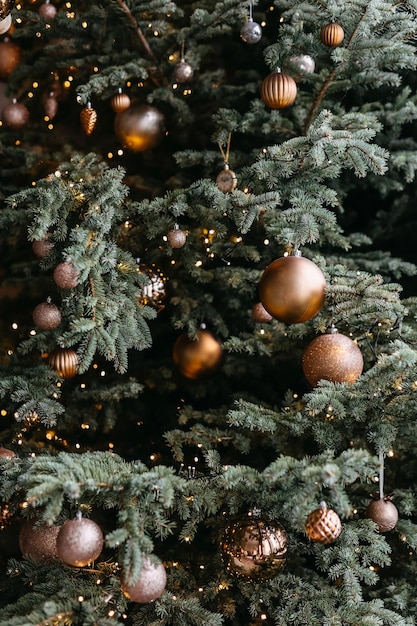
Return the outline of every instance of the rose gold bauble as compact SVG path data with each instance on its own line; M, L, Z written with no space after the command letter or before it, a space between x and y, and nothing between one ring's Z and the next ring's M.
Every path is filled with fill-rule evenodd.
M348 337L336 331L324 334L314 339L307 347L304 352L302 359L302 366L305 376L313 387L322 379L339 383L348 383L353 384L363 371L363 356L357 344Z
M260 323L267 323L273 319L272 317L265 308L261 302L259 302L253 306L251 313L252 318L255 322Z
M193 67L188 63L182 60L174 67L173 74L173 78L174 82L181 83L189 82L192 78L194 73Z
M74 377L78 371L78 358L76 352L70 348L58 348L52 352L49 357L49 364L58 374L61 378L68 379Z
M9 449L2 447L0 447L0 459L11 459L16 457L16 456L15 452Z
M130 97L126 94L121 92L114 95L111 100L111 106L113 110L117 113L123 112L129 108L131 103Z
M173 346L173 359L174 363L179 369L183 376L190 379L197 379L205 375L212 373L219 367L222 357L222 347L219 341L213 337L211 333L205 330L199 330L196 340L190 339L185 332L178 337Z
M12 24L12 18L10 14L5 17L6 18L1 18L0 21L0 34L3 34L7 32L10 28Z
M55 19L57 12L57 10L55 6L48 1L47 1L39 7L38 11L39 15L45 19L47 21L51 21Z
M14 100L5 106L2 111L2 120L6 125L14 130L20 129L28 123L29 119L29 111L25 105Z
M274 261L266 268L261 277L259 285L260 300L267 311L276 319L288 324L304 322L314 317L320 310L324 304L326 282L322 271L311 261L303 257L294 255L280 258Z
M179 228L174 228L167 233L167 242L170 247L175 248L180 248L184 246L186 242L187 237L185 232Z
M297 94L297 86L295 80L290 75L280 72L273 72L264 79L261 88L261 98L264 103L265 104L272 109L281 109L292 105L296 98Z
M137 152L145 151L154 148L159 145L163 138L165 133L164 122L164 116L159 110L152 106L144 104L130 106L127 110L116 114L115 118L114 127L115 133L118 139L125 148Z
M370 502L367 507L365 512L365 516L375 522L378 526L378 530L382 533L390 531L396 526L398 519L398 511L395 505L388 499L378 499Z
M323 26L320 33L320 37L323 44L330 47L336 47L340 45L343 41L344 37L344 31L342 27L338 24L334 23L330 23L324 26Z
M305 527L305 531L309 539L314 542L326 545L334 543L339 536L342 530L342 526L341 521L338 515L335 511L328 509L325 503L321 503L320 508L314 510L308 515Z
M63 289L71 289L76 287L78 283L79 272L74 266L71 262L62 262L56 266L53 273L53 277L55 284L59 287Z
M254 580L266 579L275 577L285 564L288 546L288 538L285 529L278 523L271 523L252 516L243 516L232 521L226 528L222 538L221 547L222 556L228 570L237 575Z
M32 314L33 321L36 326L43 330L51 330L59 326L61 322L62 318L61 313L59 309L55 304L48 302L43 302L36 306Z
M36 257L40 258L44 258L50 253L54 246L54 243L48 240L49 234L50 233L46 233L46 235L42 239L38 240L34 240L32 243L32 249Z
M57 552L59 557L64 563L78 567L84 567L96 559L100 554L103 548L104 541L101 529L96 522L87 518L77 517L64 523L59 532L57 538Z
M12 73L20 63L22 58L22 51L20 47L10 40L0 41L0 80L6 80Z
M128 599L134 602L141 603L146 603L154 601L162 595L166 585L166 571L162 563L154 558L152 560L147 557L143 557L142 568L137 581L131 584L122 579L121 584L121 589Z
M58 557L57 548L57 536L60 530L60 526L42 524L38 526L34 520L25 520L21 527L19 534L19 546L23 556L28 556L37 561L44 561L50 559L55 559Z

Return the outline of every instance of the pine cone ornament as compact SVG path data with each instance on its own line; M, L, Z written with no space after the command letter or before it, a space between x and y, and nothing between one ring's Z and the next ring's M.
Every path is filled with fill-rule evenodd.
M327 508L326 504L322 501L320 508L316 509L309 514L306 521L305 530L308 537L311 541L325 545L334 543L339 536L342 530L341 520L336 512Z
M80 115L80 119L82 128L86 135L91 135L95 127L97 120L97 112L92 107L91 103L88 103L86 107L81 110Z

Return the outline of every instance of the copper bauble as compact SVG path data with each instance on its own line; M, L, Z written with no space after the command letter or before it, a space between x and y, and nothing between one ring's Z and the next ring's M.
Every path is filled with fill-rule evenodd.
M264 103L265 104L272 109L281 109L292 105L297 95L297 86L295 80L290 75L280 72L273 72L264 79L261 88L261 98Z
M175 229L170 230L167 234L167 242L171 248L180 248L184 246L186 242L187 237L185 232L178 227L173 228Z
M260 323L267 323L273 319L272 317L265 308L261 302L259 302L253 306L251 313L252 318L255 322Z
M173 76L173 80L178 83L184 83L189 81L192 79L194 71L192 66L188 63L182 60L174 67Z
M391 530L396 526L398 519L398 510L391 500L387 499L378 499L370 502L367 507L365 512L365 516L375 522L378 526L378 530L383 533Z
M47 21L52 21L56 16L57 12L57 8L47 0L46 2L39 7L38 11L39 15L45 19Z
M276 576L285 564L288 546L288 539L285 529L276 522L272 523L253 516L246 516L234 519L226 528L221 543L221 550L227 569L236 575L252 579L267 579Z
M15 0L0 0L0 20L2 20L8 16L13 8L15 4Z
M130 97L126 94L121 92L114 95L111 100L111 106L113 110L117 113L123 112L129 108L131 103Z
M58 307L54 304L50 302L43 302L36 306L32 314L34 324L38 327L43 330L51 330L59 326L62 318L61 313Z
M183 376L190 379L197 379L203 376L214 372L220 365L222 358L222 347L219 341L213 337L211 333L206 330L199 330L195 340L190 338L184 333L178 337L173 346L173 359L174 363L179 369Z
M0 19L0 34L4 34L5 33L10 29L12 22L12 18L10 14L5 17L6 18Z
M80 113L80 118L81 126L86 135L91 135L96 125L97 119L98 118L97 113L92 107L91 103L88 103L87 106L82 109Z
M38 525L35 520L25 520L21 527L19 534L19 546L23 556L28 556L37 561L44 561L50 559L55 559L58 557L57 546L57 536L60 530L60 526L42 524Z
M276 319L288 324L304 322L314 317L320 310L324 304L326 282L322 271L311 261L303 257L294 255L279 258L271 263L262 274L259 285L260 300L267 311Z
M142 152L154 148L159 145L163 138L165 133L164 124L164 117L162 113L154 107L149 105L142 104L140 105L133 105L121 113L117 113L115 117L114 128L116 136L124 147L135 152Z
M327 545L335 542L342 530L342 526L341 521L337 513L331 509L328 509L325 503L321 503L320 508L314 510L308 515L305 527L305 531L309 539L316 543Z
M340 45L343 41L344 37L344 31L342 27L338 24L334 23L330 23L324 26L323 26L320 33L320 37L323 44L330 47L336 47Z
M166 585L166 571L162 563L155 558L143 557L142 566L137 582L130 583L122 579L121 584L121 588L123 592L129 600L139 603L146 603L154 601L162 595Z
M9 449L2 447L0 447L0 459L11 459L16 457L16 456L15 452Z
M54 243L48 240L51 234L47 233L42 239L38 240L34 240L32 243L32 249L36 257L40 258L44 258L50 253L54 246Z
M53 273L53 277L55 284L59 287L63 289L71 289L76 287L78 283L79 271L74 266L71 262L62 262L56 266Z
M49 364L58 374L61 378L68 379L74 377L78 371L78 358L76 352L70 348L59 348L50 353L49 359Z
M0 42L0 80L6 80L12 73L20 63L22 58L22 50L18 45L11 41L7 40Z
M363 371L363 359L362 354L357 344L348 337L336 331L324 334L314 339L307 347L304 352L302 360L302 365L305 376L313 387L322 379L339 383L348 383L353 384Z
M216 182L218 189L224 193L227 193L232 191L236 188L237 184L237 178L235 172L231 170L226 163L224 169L219 172L216 178Z
M20 129L28 123L29 119L29 111L25 105L14 100L3 108L2 115L2 120L6 125L14 130Z
M83 567L89 564L99 556L103 548L104 541L101 529L94 521L87 518L77 517L64 523L59 532L57 538L57 552L59 557L64 563L78 567Z

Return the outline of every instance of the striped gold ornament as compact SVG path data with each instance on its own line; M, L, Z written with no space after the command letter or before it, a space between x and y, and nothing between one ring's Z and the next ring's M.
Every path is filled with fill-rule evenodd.
M122 92L119 92L113 96L111 100L111 106L113 110L117 113L122 112L128 109L131 103L130 97L126 94Z
M340 45L343 41L344 37L344 29L339 24L335 23L330 23L322 27L321 31L320 36L322 43L329 47L336 47Z
M49 355L49 364L58 374L62 378L66 379L74 377L78 371L78 358L76 352L70 348L57 348Z
M281 109L292 105L295 100L297 93L297 86L295 80L290 75L277 71L267 76L263 81L261 88L261 98L264 103L265 104L272 109Z

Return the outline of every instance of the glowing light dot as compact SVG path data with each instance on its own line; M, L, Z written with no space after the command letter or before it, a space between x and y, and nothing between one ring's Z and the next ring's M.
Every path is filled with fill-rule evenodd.
M78 443L76 443L75 446L76 449L80 449L81 447L82 446Z
M87 22L83 21L81 25L82 25L82 29L83 27L84 29L88 27L88 26Z
M202 265L202 261L200 260L198 260L195 264L196 267L201 267Z
M119 155L117 156L122 156L124 153L125 152L121 149L119 149L117 153Z
M12 329L16 330L18 328L18 324L15 322L13 323L12 324Z
M81 389L85 389L86 388L86 384L85 383L81 383L80 386Z
M81 595L80 596L79 595L77 599L79 602L83 602L84 601L84 597Z
M269 245L269 243L270 243L268 239L265 239L263 243L265 244L263 245Z

